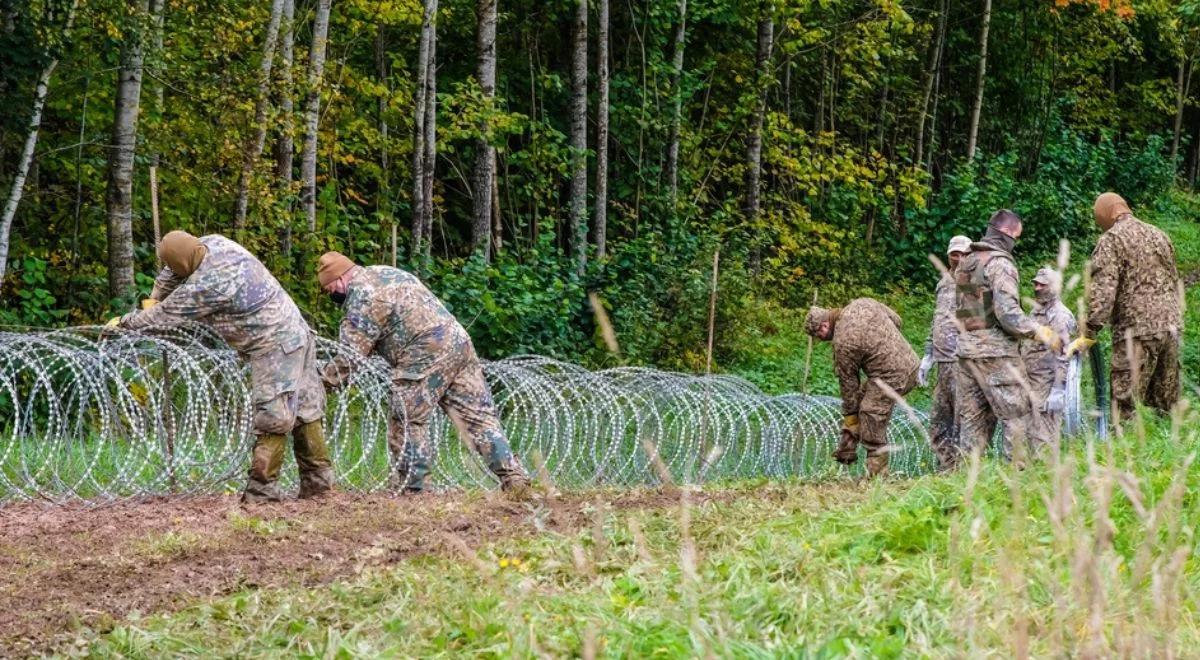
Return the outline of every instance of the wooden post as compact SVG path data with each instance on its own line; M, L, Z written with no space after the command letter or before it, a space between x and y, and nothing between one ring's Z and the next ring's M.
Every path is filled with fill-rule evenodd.
M711 283L706 358L706 375L711 374L712 368L712 360L715 330L715 313L718 291L719 257L720 253L720 245L714 250Z
M805 366L801 389L801 393L808 394L808 385L814 341L813 336L809 334L807 340L807 344L805 360ZM815 307L818 299L818 291L814 288L812 303Z

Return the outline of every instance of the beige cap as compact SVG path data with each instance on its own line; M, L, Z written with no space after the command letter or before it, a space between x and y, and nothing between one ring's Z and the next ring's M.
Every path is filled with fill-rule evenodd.
M971 251L971 240L969 237L962 235L955 235L949 242L947 249L947 254L955 252L966 253Z
M177 230L170 232L163 237L157 249L157 254L160 260L164 263L177 275L185 278L191 275L200 265L207 253L207 249L196 237L185 231Z
M324 253L319 259L317 270L318 279L321 287L325 287L344 275L348 271L355 267L355 263L341 253L334 251Z

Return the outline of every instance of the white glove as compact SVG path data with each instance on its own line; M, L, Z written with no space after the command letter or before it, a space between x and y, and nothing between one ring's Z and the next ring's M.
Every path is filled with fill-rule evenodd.
M919 385L923 387L928 386L929 374L933 364L933 360L931 355L925 355L921 361L917 376Z
M1065 409L1065 401L1066 395L1065 388L1053 388L1042 407L1043 411L1052 413L1061 412Z

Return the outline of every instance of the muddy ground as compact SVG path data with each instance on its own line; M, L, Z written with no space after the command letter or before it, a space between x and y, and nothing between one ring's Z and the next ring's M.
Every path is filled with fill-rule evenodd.
M388 565L428 553L460 554L459 538L471 549L499 539L530 535L546 530L570 533L588 524L597 495L562 495L515 503L498 494L455 494L402 497L340 494L317 501L294 501L244 508L231 496L144 500L99 507L23 504L0 508L0 656L25 656L72 645L84 628L103 633L132 613L146 614L176 610L194 602L253 588L317 585L356 574L367 567ZM603 498L614 509L654 508L678 504L678 496L658 491L637 490L608 495Z

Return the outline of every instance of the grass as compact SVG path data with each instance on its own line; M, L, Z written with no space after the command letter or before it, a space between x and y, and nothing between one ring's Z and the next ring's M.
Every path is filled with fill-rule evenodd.
M630 656L862 657L1012 655L1181 655L1200 642L1196 598L1200 577L1191 548L1200 514L1194 493L1200 481L1192 450L1200 438L1193 426L1151 422L1143 438L1134 433L1110 444L1076 443L1057 461L1050 457L1021 472L990 459L951 475L871 483L844 481L815 484L751 482L722 485L729 497L660 510L618 513L598 505L590 530L462 549L462 554L413 561L325 588L251 591L205 603L180 613L130 622L94 640L91 652L99 656L221 655L345 657L471 655L488 657L581 655Z

